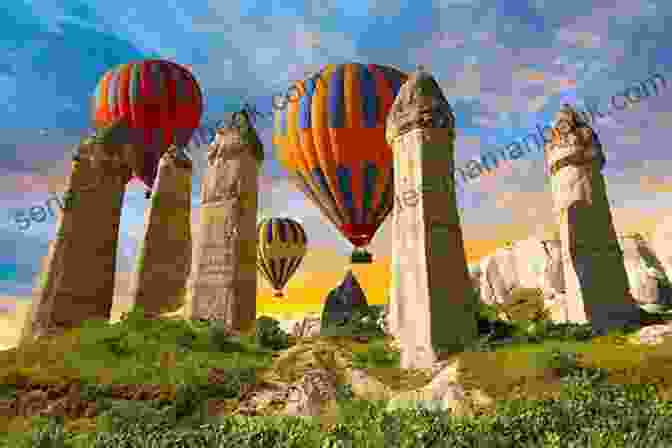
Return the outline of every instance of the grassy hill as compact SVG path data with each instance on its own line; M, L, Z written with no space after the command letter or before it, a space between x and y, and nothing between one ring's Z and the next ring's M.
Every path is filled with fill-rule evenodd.
M373 402L353 393L343 381L349 369L360 368L391 392L389 397L426 385L433 376L427 371L399 369L399 354L380 332L369 330L367 342L354 338L359 326L346 329L346 334L306 339L285 337L270 320L257 321L255 334L228 334L220 327L177 319L146 320L134 311L118 323L92 322L57 337L43 339L0 354L0 432L5 436L0 446L70 446L74 447L131 446L339 446L334 440L348 436L355 446L390 446L390 423L403 446L433 446L430 440L491 440L497 433L512 444L515 439L545 441L543 446L561 446L569 440L586 440L580 428L598 428L603 440L611 439L613 444L592 446L638 446L633 438L648 436L672 443L672 427L653 429L672 418L672 339L656 347L629 344L627 331L598 336L585 326L539 324L533 329L523 321L516 324L484 319L484 308L479 327L483 333L479 343L464 352L441 354L440 360L460 359L469 373L467 382L495 398L498 406L468 420L452 421L445 411L400 410L391 413L384 409L388 399ZM338 373L340 398L320 420L281 416L286 402L270 402L259 417L244 416L240 407L250 391L294 382L317 364ZM165 441L151 445L140 445L154 437ZM190 439L190 445L176 445L177 441ZM46 412L57 417L38 417Z

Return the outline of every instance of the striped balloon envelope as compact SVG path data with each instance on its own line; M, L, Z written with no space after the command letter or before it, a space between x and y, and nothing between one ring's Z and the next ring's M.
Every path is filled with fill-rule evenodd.
M307 239L306 234L301 224L289 218L265 218L258 224L257 229L258 240L257 245L257 267L259 271L271 285L274 290L274 297L279 298L283 297L282 290L300 265L307 250Z
M294 83L295 94L289 95L285 108L276 108L273 138L277 158L287 170L291 180L320 210L323 215L357 248L353 253L352 262L370 262L370 255L363 250L392 209L394 200L393 153L384 136L386 117L401 86L407 79L407 75L391 67L369 64L350 63L341 65L328 65L314 77Z
M191 72L178 64L163 60L150 59L120 65L106 72L99 81L92 99L92 120L95 128L104 127L119 119L124 120L131 131L129 135L131 142L141 145L144 149L144 162L140 173L136 173L148 187L152 187L160 157L170 144L186 145L199 124L203 110L203 99L199 85Z

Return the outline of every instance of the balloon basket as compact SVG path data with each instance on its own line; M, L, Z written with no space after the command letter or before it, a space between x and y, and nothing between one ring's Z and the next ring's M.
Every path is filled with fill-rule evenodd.
M281 292L275 292L273 295L273 297L277 299L284 298L284 294Z
M372 263L372 254L366 251L356 251L358 250L352 252L351 259L351 263L356 264L368 264Z

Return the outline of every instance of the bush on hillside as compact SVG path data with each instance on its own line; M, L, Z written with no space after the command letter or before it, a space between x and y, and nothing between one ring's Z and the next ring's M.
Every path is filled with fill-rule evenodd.
M261 316L256 321L255 332L255 336L257 344L262 347L274 350L281 350L289 347L289 334L282 329L278 320L267 316Z
M361 369L372 368L378 368L382 367L386 368L393 367L399 367L400 356L400 352L395 350L389 350L384 340L379 339L369 342L366 352L352 352L352 367Z
M118 403L97 429L109 428L114 430L75 436L64 431L62 419L36 419L32 432L21 436L9 434L0 443L2 447L116 447L240 446L260 448L279 446L297 448L305 446L327 447L364 446L372 448L393 446L410 447L468 446L517 447L634 447L660 448L667 447L672 439L672 402L660 400L653 384L622 385L607 383L603 370L579 368L569 354L554 353L550 361L558 368L564 370L560 397L530 401L522 399L497 401L496 413L460 419L445 411L416 408L385 412L386 403L356 399L347 387L342 387L338 395L342 410L338 421L326 428L314 419L281 418L253 419L245 417L231 417L219 420L215 424L192 421L192 425L166 427L165 412L138 404Z
M384 312L384 305L362 305L354 309L351 319L343 324L335 325L330 325L321 328L320 333L323 336L355 336L382 337L385 335L383 318Z
M227 353L242 352L246 351L246 348L242 342L242 338L232 334L223 321L216 320L211 322L208 328L208 336L209 342L216 350Z

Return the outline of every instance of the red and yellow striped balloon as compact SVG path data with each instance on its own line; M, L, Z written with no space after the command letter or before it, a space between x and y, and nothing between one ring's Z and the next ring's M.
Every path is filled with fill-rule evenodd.
M391 67L369 64L349 63L341 65L328 65L315 77L295 83L299 99L291 98L285 108L276 110L273 140L278 158L288 171L290 178L354 246L361 248L369 243L380 225L392 210L394 201L393 154L385 138L385 125L386 117L401 86L407 80L407 75Z
M184 67L170 61L150 59L120 65L105 73L98 84L93 97L92 118L94 127L99 128L107 125L120 118L125 120L130 129L139 131L133 134L133 142L143 145L145 149L145 173L136 173L150 189L155 176L159 158L169 145L175 142L180 145L186 145L199 124L203 110L203 100L200 88L192 73Z

